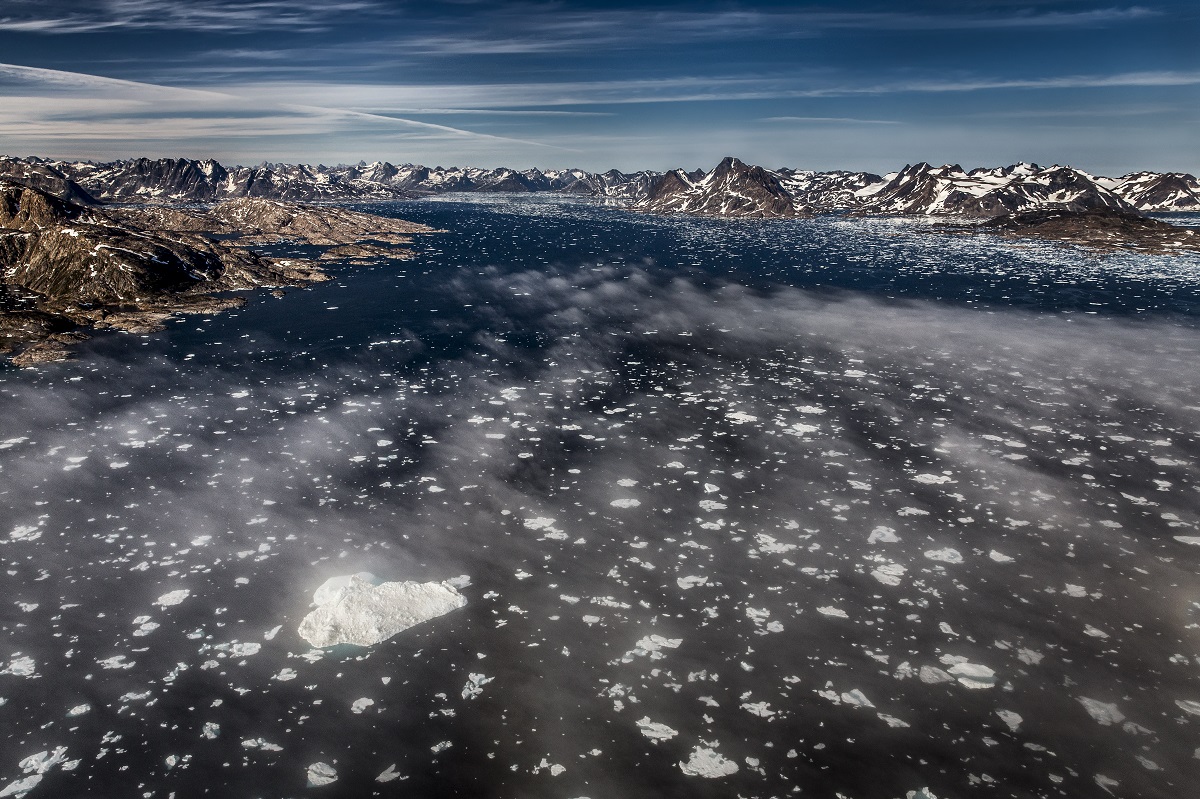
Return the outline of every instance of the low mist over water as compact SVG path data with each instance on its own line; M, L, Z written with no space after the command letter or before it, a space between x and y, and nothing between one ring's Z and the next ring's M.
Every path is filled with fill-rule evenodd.
M203 796L851 797L858 799L917 797L1184 797L1200 779L1200 480L1200 257L1094 256L1072 249L930 234L922 223L893 221L745 223L646 218L575 202L477 198L380 206L374 210L443 228L413 261L334 270L334 281L215 317L185 317L160 335L104 335L79 348L75 362L0 372L0 541L3 641L0 647L0 790L29 796ZM315 649L298 632L323 582L365 572L364 583L445 582L466 600L380 643Z

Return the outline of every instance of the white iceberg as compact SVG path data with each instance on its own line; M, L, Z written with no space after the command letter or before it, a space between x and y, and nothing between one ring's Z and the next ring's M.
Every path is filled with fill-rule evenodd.
M382 642L407 629L465 606L466 599L451 582L390 582L374 585L360 573L346 578L334 578L322 585L314 597L319 606L307 615L299 626L299 634L313 647L326 647L342 644L369 646Z
M331 766L323 762L318 762L311 765L307 768L307 778L309 787L318 787L330 784L334 782L338 779L336 770Z

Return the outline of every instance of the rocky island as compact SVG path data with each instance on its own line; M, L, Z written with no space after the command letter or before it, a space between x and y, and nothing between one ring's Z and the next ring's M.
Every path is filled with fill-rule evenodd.
M1133 212L1102 209L1078 211L1043 209L1002 215L975 226L974 231L1014 238L1035 238L1104 252L1119 251L1133 251L1159 255L1190 251L1200 251L1200 237L1195 229L1177 226Z
M238 198L206 209L157 207L99 207L68 185L45 183L46 189L61 189L63 197L24 183L0 179L0 352L19 366L64 358L69 344L86 338L90 330L107 328L138 332L160 329L167 318L178 313L206 313L234 307L245 301L226 292L302 285L327 279L318 261L410 257L411 234L432 232L422 225L339 208L321 208L258 198ZM272 258L250 248L284 241L313 246L316 259Z

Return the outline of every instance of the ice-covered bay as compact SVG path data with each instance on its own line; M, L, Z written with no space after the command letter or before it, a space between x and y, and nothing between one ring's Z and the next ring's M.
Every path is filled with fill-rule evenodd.
M231 795L780 796L793 793L896 799L906 796L1181 796L1200 778L1198 504L1200 353L1187 260L1085 257L1050 248L1004 251L980 241L936 240L887 222L744 225L626 217L573 204L435 204L398 211L451 230L416 261L338 272L334 282L213 319L193 316L160 335L98 338L72 363L0 373L0 548L5 650L0 650L0 786L28 784L30 795L186 795L198 785ZM842 293L812 290L827 279Z

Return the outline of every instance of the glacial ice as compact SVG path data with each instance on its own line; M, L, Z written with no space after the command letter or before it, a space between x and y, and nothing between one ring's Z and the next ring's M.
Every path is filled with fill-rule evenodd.
M729 776L737 772L739 768L735 762L724 757L711 748L697 746L692 751L687 762L680 762L679 767L685 775L702 777L712 779Z
M336 770L331 766L323 762L317 762L310 765L307 769L307 778L309 787L318 787L330 784L334 782L338 779Z
M342 644L372 646L420 623L428 621L465 606L466 600L450 582L391 582L374 585L359 573L346 578L334 578L324 584L314 597L323 600L299 625L299 634L314 647L326 647ZM332 581L345 579L345 583L335 589L330 585Z
M656 743L661 740L668 740L676 736L678 732L667 725L657 722L651 721L647 715L636 722L641 733L646 737Z
M1092 717L1095 721L1104 726L1110 726L1114 724L1120 724L1126 718L1115 703L1108 703L1081 696L1078 700Z

